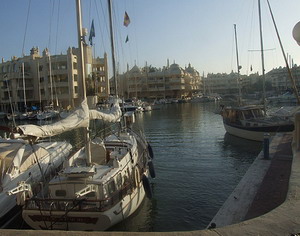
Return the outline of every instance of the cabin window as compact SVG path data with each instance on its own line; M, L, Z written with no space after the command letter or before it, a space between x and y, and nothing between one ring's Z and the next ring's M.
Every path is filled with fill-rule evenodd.
M66 195L66 191L64 190L56 190L55 193L56 196L59 197L65 197Z
M253 112L256 118L264 117L263 116L263 114L262 110L253 110Z
M113 180L109 182L107 186L108 190L107 188L108 191L107 191L109 195L110 195L116 191L116 186L114 180Z
M118 188L121 188L122 184L122 176L120 172L117 176L117 184Z
M96 193L95 192L91 192L87 194L84 196L91 198L92 198L96 197Z
M254 118L253 117L252 112L250 111L244 111L245 120L246 119Z

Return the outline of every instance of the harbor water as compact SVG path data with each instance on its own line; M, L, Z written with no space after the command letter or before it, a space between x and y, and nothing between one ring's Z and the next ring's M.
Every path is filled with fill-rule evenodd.
M153 148L156 177L152 182L153 192L153 200L146 199L138 212L132 217L110 230L143 231L154 231L158 232L171 231L184 231L204 229L209 223L243 176L262 148L262 143L243 140L227 134L224 129L221 116L214 112L219 109L219 103L185 103L183 104L172 104L161 106L159 110L155 110L137 115L137 122L143 127L145 133Z
M221 116L214 112L219 108L219 103L185 103L177 104L160 105L159 109L136 114L136 124L144 130L145 135L153 148L156 178L151 180L153 199L145 199L141 207L129 218L109 230L113 231L148 231L152 232L179 231L186 231L204 229L209 223L243 176L262 148L262 143L240 139L225 133ZM81 139L80 132L74 132L68 138L74 143Z

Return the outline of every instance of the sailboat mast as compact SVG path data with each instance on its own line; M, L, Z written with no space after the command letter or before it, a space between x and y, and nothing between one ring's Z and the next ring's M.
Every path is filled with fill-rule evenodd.
M54 105L53 91L53 87L52 74L52 68L51 61L50 52L48 57L49 61L49 69L50 85L51 101L51 105Z
M269 1L267 0L268 5L269 9L272 19L275 29L276 33L281 49L285 62L289 77L290 78L292 87L293 87L294 93L296 97L298 105L300 105L300 101L299 94L295 81L295 80L292 75L288 61L287 57L284 51L284 50L279 34L275 21L271 8ZM291 67L293 67L293 63L291 63Z
M258 0L258 4L259 18L259 22L260 36L261 52L262 69L263 86L263 101L264 111L266 111L266 105L265 88L265 76L264 59L264 54L263 43L262 30L262 26L261 11L261 7L260 0Z
M76 0L77 20L78 39L79 53L78 62L80 70L79 71L82 83L81 85L82 87L82 96L83 100L86 100L86 93L85 74L84 60L83 43L82 25L81 8L81 4L80 0ZM86 144L85 149L87 161L88 164L91 164L91 155L89 137L88 129L87 127L84 131L85 142Z
M239 105L241 105L241 92L240 77L240 68L241 68L239 64L238 48L237 34L236 31L236 24L234 24L235 41L236 45L236 50L237 66L237 70L238 74L237 83L239 93L238 104Z
M25 88L26 88L25 84L25 80L24 67L24 63L22 63L22 73L23 85L23 89L24 101L24 105L27 112L26 94Z
M112 61L113 71L113 75L115 87L115 93L116 97L118 95L117 93L118 89L117 85L116 70L115 58L114 45L113 29L112 26L113 25L112 18L112 11L111 0L108 0L109 15L110 31L111 45Z
M40 110L42 105L41 96L41 89L40 78L39 63L38 61L37 65L37 69L38 81L39 95L39 108Z

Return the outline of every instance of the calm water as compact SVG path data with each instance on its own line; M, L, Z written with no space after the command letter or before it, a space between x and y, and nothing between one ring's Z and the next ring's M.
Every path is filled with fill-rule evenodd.
M156 110L138 115L137 119L151 144L154 152L154 163L157 177L152 182L154 196L152 200L146 199L142 207L134 216L113 228L111 230L144 231L181 231L202 229L206 227L243 176L262 148L261 143L236 138L225 133L221 117L213 112L218 108L219 104L185 103L187 104L173 104L162 106L160 110Z
M173 104L161 106L161 109L137 115L137 122L144 131L146 136L151 144L154 152L154 162L156 174L156 178L152 180L153 198L145 200L139 210L131 217L111 229L113 231L182 231L202 229L206 227L243 176L260 151L262 146L260 143L238 139L225 133L221 117L213 112L220 106L214 103L187 103L185 104ZM63 137L71 140L73 144L81 139L78 131Z

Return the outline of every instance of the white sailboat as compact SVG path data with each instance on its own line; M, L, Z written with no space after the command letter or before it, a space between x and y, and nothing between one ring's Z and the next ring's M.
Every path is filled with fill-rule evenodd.
M261 51L262 65L263 87L263 105L252 105L242 106L241 101L241 94L239 73L240 67L238 59L236 28L235 29L236 54L237 56L238 80L239 93L238 106L223 107L221 114L223 118L223 122L225 130L230 134L239 137L251 140L258 141L262 141L265 134L274 135L278 132L292 132L294 129L294 124L293 120L285 117L275 116L268 116L266 112L265 86L264 57L262 34L260 0L258 0L259 17L260 31Z
M34 144L29 143L23 139L0 139L0 168L1 166L0 175L0 225L3 225L11 217L10 213L15 210L21 210L16 206L21 203L17 202L15 193L21 189L20 183L29 184L33 188L40 188L39 183L45 179L49 178L50 174L58 170L58 168L68 156L72 146L67 142L42 142ZM23 198L18 198L19 201L27 196L23 194ZM10 192L13 188L15 192Z
M30 126L29 132L36 130L34 135L43 136L50 132L61 132L61 127L67 128L88 127L89 119L99 119L119 123L120 129L102 139L97 137L90 141L86 128L86 146L82 148L65 162L63 170L49 182L47 194L41 197L37 195L33 198L28 198L24 206L22 215L27 224L35 229L76 230L86 231L95 230L105 230L122 221L134 213L141 204L146 195L152 197L148 176L155 177L152 160L153 155L152 150L142 134L135 133L131 126L134 120L133 113L126 113L123 118L118 102L114 102L110 115L96 110L89 111L84 98L81 108L77 110L77 115L67 117L68 121L62 120L63 124L58 126L51 125L51 130L47 126L41 127ZM83 89L83 95L85 99L85 93L83 51L80 0L76 0L77 9L78 37L80 52L81 74ZM114 52L113 47L112 24L111 25L112 53ZM23 191L32 194L29 187ZM22 132L27 133L26 128L22 127ZM109 1L110 17L111 22L111 6ZM115 64L113 55L113 65L115 74ZM71 124L71 120L75 121L75 125Z

